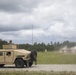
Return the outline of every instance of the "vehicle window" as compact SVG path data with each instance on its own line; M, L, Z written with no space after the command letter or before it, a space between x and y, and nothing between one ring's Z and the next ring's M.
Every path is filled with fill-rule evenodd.
M9 56L11 55L11 52L6 52L6 55Z
M4 55L3 54L3 52L0 52L0 56Z

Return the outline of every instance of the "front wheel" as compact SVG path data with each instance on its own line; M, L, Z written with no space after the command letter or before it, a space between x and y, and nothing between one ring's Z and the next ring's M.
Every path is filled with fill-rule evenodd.
M4 65L4 64L0 64L0 68L5 66Z
M17 59L15 62L15 66L18 68L23 68L24 66L24 61L21 59Z

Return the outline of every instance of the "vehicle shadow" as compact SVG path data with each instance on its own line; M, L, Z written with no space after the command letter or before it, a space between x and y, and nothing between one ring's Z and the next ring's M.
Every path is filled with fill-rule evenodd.
M10 69L15 68L13 69L17 68L15 69L20 69L22 68L18 68L14 66L3 66L5 67L0 67L0 69L3 68L3 69L10 68ZM32 68L36 66L27 67L25 66L21 69L26 68Z

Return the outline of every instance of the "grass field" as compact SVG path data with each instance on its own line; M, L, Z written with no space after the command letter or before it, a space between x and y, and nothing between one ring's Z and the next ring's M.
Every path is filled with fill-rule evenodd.
M18 71L19 72L0 72L0 75L76 75L76 72L42 72L44 71L38 72L30 72L26 71L22 72Z
M76 54L64 54L56 52L38 52L38 64L76 64ZM0 72L0 75L76 75L76 72L65 72L67 71L63 72L52 72L54 71L49 72L39 71L41 72L31 71L29 73L28 69L27 71L18 71L14 72L16 71L9 72L5 71L6 72Z
M56 52L38 52L38 64L76 64L76 54L64 54Z

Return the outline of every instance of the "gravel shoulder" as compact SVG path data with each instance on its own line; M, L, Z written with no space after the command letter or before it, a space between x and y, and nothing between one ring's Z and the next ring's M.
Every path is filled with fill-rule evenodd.
M39 64L37 65L33 65L32 67L26 68L27 67L21 68L15 68L15 66L13 65L6 65L2 68L0 68L0 71L71 71L76 72L76 64L46 64L48 65L44 64Z

